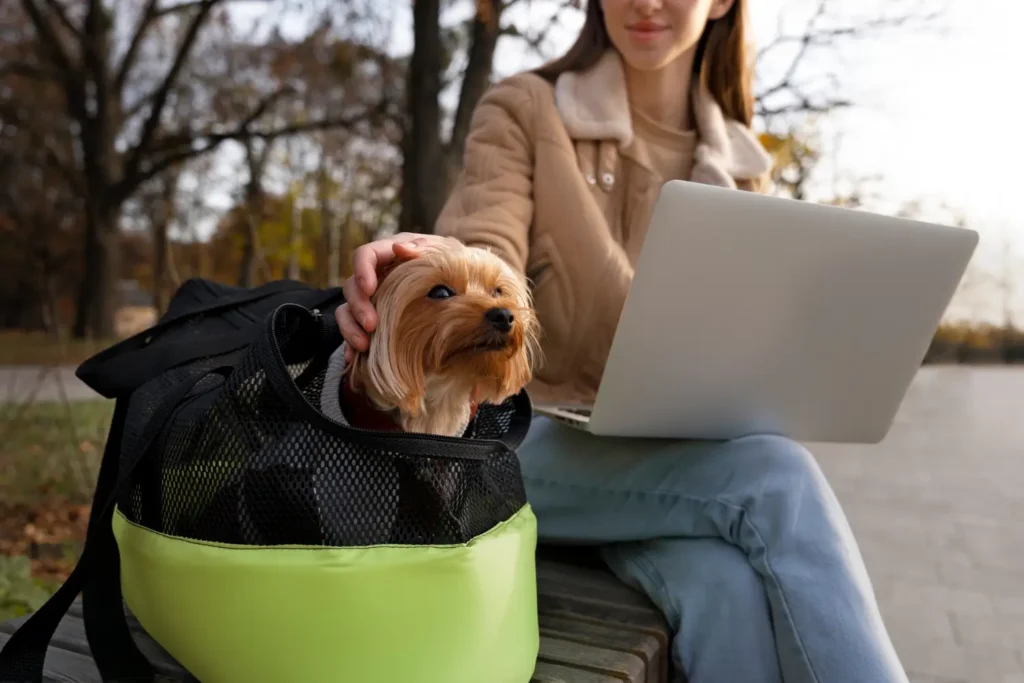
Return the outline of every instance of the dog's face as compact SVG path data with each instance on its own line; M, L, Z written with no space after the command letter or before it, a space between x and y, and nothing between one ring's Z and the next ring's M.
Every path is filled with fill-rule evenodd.
M358 382L383 407L396 407L406 416L417 417L424 411L426 395L451 392L479 402L499 403L520 390L530 381L537 349L538 326L526 282L502 260L488 251L464 246L456 240L449 240L415 259L401 263L386 274L372 300L380 318L368 351L353 368L353 382Z

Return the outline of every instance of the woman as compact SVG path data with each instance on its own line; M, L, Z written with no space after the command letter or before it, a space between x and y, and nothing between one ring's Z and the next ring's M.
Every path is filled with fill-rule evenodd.
M752 98L744 31L746 0L590 0L581 36L565 56L533 73L519 74L492 87L479 103L466 144L464 170L437 223L436 232L494 250L531 279L543 334L544 362L530 391L536 400L588 400L594 397L659 187L676 178L735 188L758 189L771 161L750 131ZM726 442L660 442L601 438L539 418L519 451L527 490L544 541L599 543L606 563L624 581L648 593L676 630L672 658L693 683L907 681L881 619L861 557L837 500L808 451L781 437L757 436ZM413 258L435 237L404 234L361 247L354 255L355 277L344 284L347 303L337 314L345 338L355 349L365 349L377 319L368 298L377 284L376 270L397 258Z

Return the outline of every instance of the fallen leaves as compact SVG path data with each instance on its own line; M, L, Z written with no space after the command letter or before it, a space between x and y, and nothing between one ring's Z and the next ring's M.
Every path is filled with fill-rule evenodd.
M89 517L89 506L73 503L60 499L49 499L33 504L12 504L0 503L0 556L27 558L32 576L42 579L63 582L72 570L84 543Z

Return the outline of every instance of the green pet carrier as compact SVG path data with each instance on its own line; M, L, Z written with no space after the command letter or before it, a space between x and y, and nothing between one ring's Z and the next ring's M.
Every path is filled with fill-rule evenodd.
M79 368L78 376L103 395L117 399L83 555L65 585L13 635L0 655L0 681L42 681L45 650L60 620L80 591L90 649L105 682L152 681L156 672L129 636L123 602L151 635L201 683L526 683L532 676L539 643L535 575L536 522L526 499L515 450L529 426L531 407L524 391L501 405L481 405L462 438L358 430L331 419L318 409L328 358L341 342L332 311L342 300L340 290L316 290L288 281L249 290L229 288L194 279L180 287L160 324L92 358Z

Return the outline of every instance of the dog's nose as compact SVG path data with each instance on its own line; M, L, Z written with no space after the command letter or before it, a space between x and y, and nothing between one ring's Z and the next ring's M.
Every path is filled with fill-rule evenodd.
M512 328L514 320L514 315L508 308L490 308L484 315L485 319L496 329L501 332L505 333L509 332Z

